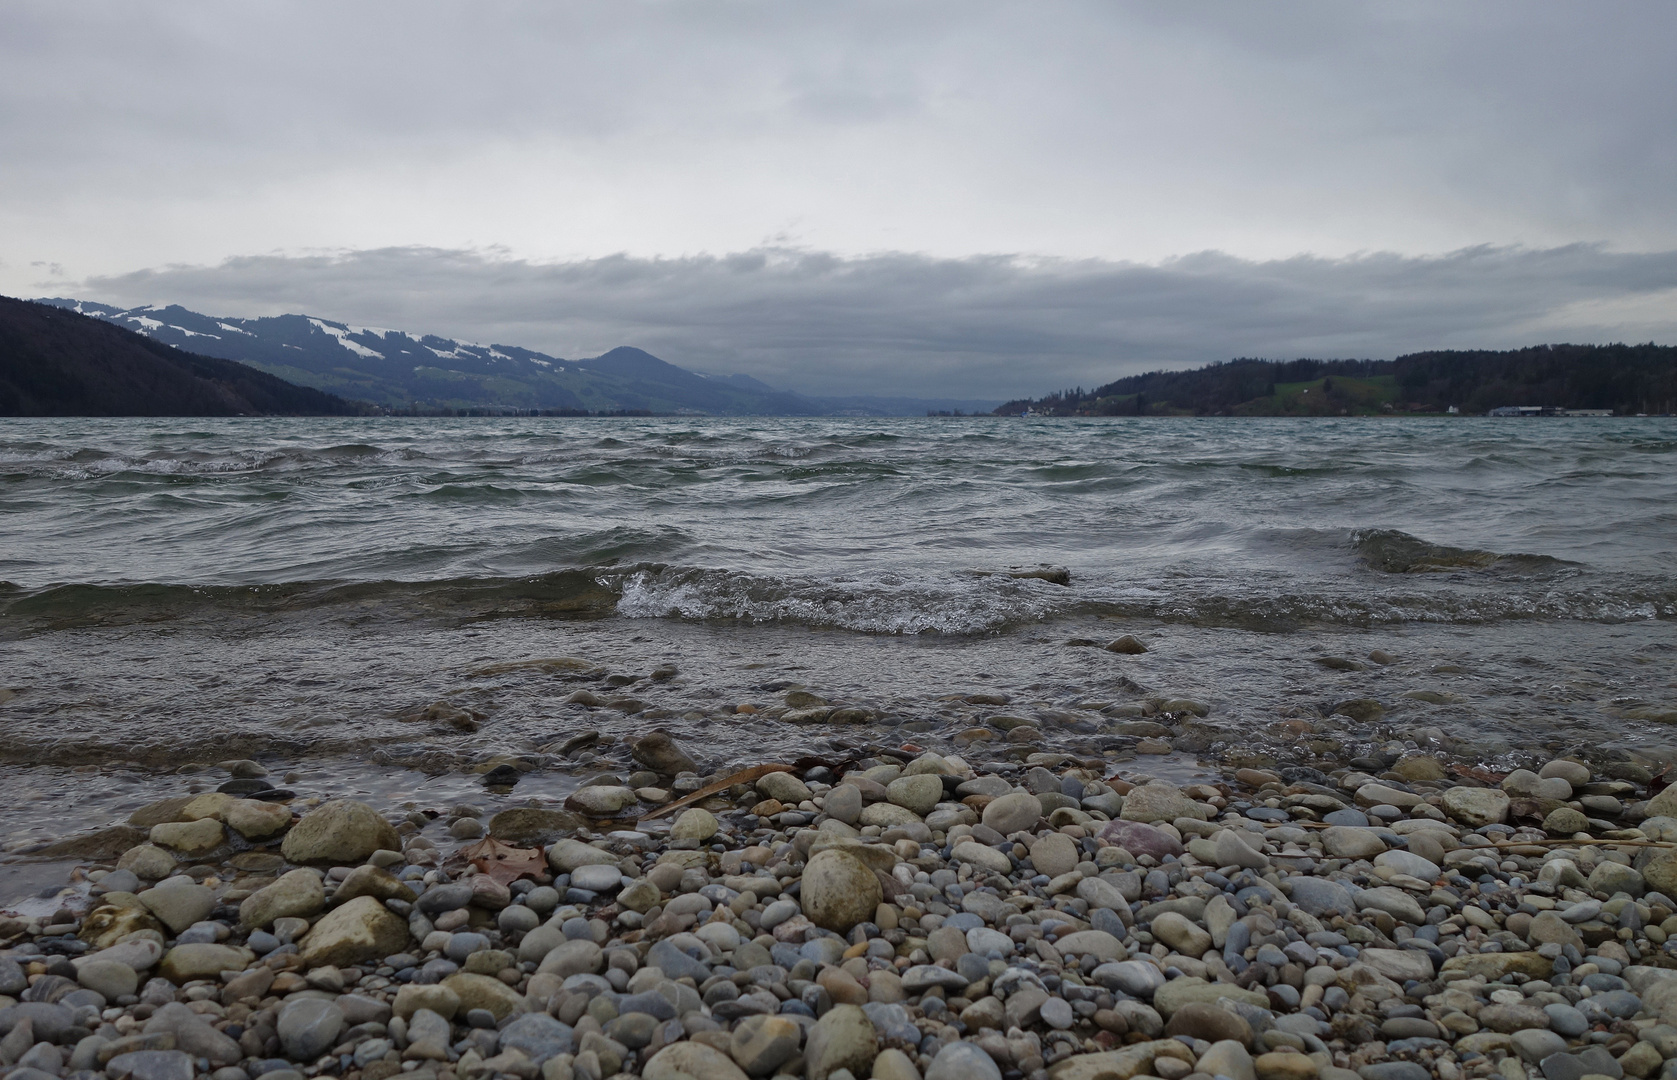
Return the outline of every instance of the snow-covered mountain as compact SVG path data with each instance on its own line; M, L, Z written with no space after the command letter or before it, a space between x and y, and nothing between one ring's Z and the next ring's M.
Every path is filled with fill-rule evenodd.
M638 349L621 347L593 359L568 360L514 346L479 344L385 328L352 325L298 314L254 319L208 316L177 306L123 309L93 302L56 298L41 301L108 321L193 353L239 361L294 383L396 408L515 408L598 412L645 410L657 413L814 415L826 411L819 403L771 388L747 376L707 377L668 363Z
M512 345L484 345L431 335L292 314L254 319L208 316L178 306L122 308L94 302L52 297L40 301L102 319L189 352L242 362L291 382L397 409L486 409L505 408L589 412L646 411L663 414L758 415L922 415L930 411L990 412L997 401L879 397L820 398L779 391L747 375L707 376L676 366L634 347L619 347L595 358L567 360Z

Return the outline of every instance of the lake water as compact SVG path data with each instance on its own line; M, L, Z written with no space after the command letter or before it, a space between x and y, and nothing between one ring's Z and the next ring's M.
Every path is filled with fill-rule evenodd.
M181 765L255 756L302 790L522 802L557 797L590 771L624 767L621 737L668 728L708 767L909 741L942 748L1001 713L1031 721L1045 746L1124 762L1135 750L1128 724L1166 699L1191 698L1210 708L1189 747L1263 746L1278 762L1333 767L1311 738L1338 740L1338 761L1387 743L1445 738L1488 761L1581 748L1666 760L1677 719L1677 426L1672 420L370 419L0 420L0 809L11 827L4 849L120 819L128 807L202 783ZM770 715L799 686L865 717L855 724L790 723ZM502 754L539 766L511 795L487 796L468 770ZM579 688L645 704L643 712L565 702ZM494 665L563 656L589 661L585 672ZM1041 563L1067 568L1069 584L1005 574ZM556 748L586 729L605 739L579 758ZM1128 633L1150 649L1133 657L1095 647ZM1379 701L1375 717L1333 716L1338 702ZM976 761L1008 752L999 737L963 751Z

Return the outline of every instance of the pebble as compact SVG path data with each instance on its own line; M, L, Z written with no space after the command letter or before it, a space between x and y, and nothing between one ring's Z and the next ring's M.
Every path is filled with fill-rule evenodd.
M282 797L254 804L277 831L280 855L209 847L188 875L158 846L141 844L104 869L91 911L64 916L80 939L20 930L0 952L0 994L30 998L0 1009L0 1053L20 1080L101 1067L111 1077L299 1080L335 1049L330 1071L393 1079L398 1057L428 1079L604 1080L609 1076L761 1078L796 1069L808 1080L1096 1079L1107 1074L1242 1080L1535 1080L1579 1080L1587 1074L1653 1076L1677 1050L1677 1031L1656 1025L1677 1002L1677 983L1649 962L1665 957L1677 859L1613 844L1620 828L1677 838L1677 795L1642 810L1646 790L1570 761L1532 761L1498 788L1451 782L1432 751L1391 743L1332 773L1267 766L1225 770L1222 785L1176 785L1148 777L1132 762L1086 769L1078 759L998 740L1029 760L973 766L955 756L875 757L839 777L831 766L770 774L659 826L617 827L540 809L549 883L470 874L453 852L508 819L466 806L386 816L352 799L322 803L294 823ZM1555 823L1596 834L1592 844L1491 848L1486 840L1546 840L1525 800L1560 796L1561 784L1589 813ZM573 809L631 808L655 777L604 775L572 793ZM213 826L247 800L218 792L155 811L149 827L201 824L161 818L191 812ZM1172 725L1137 720L1136 736L1174 738ZM679 795L704 785L685 767L666 787ZM1047 712L1011 731L1055 730ZM1181 701L1161 719L1197 716Z

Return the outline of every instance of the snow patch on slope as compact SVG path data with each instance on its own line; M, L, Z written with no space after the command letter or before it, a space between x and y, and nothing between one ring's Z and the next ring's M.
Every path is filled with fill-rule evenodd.
M310 316L307 321L321 331L335 338L342 347L360 357L384 359L383 354L350 340L351 328L336 326Z

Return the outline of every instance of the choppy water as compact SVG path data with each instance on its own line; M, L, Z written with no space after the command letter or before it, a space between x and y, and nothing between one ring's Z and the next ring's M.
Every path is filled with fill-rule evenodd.
M1194 696L1228 732L1267 731L1279 718L1318 717L1340 699L1371 696L1390 709L1367 739L1430 726L1497 751L1548 744L1657 748L1677 739L1657 718L1677 709L1677 430L1672 420L658 420L384 418L329 420L0 420L0 813L42 834L109 820L119 806L157 796L161 767L247 755L297 769L323 791L380 783L400 764L422 778L505 751L531 757L585 727L618 736L665 725L711 764L822 748L832 736L877 743L929 742L1003 711L1038 720L1052 739L1098 751L1111 718L1077 706ZM489 665L562 654L641 680L624 689L652 710L638 716L562 703L584 680L531 668L473 675ZM875 711L875 723L818 730L730 713L738 702L773 705L788 682ZM439 699L477 713L475 733L410 717ZM1149 654L1128 658L1066 642L1127 633L1149 642ZM1069 586L990 573L1042 562L1070 568ZM1362 657L1376 648L1398 661L1345 672L1315 663L1322 656ZM1006 709L945 701L975 691L1009 695ZM519 798L574 781L557 775L518 786ZM673 680L643 679L664 662L681 669ZM1402 697L1416 689L1446 696L1442 705Z

